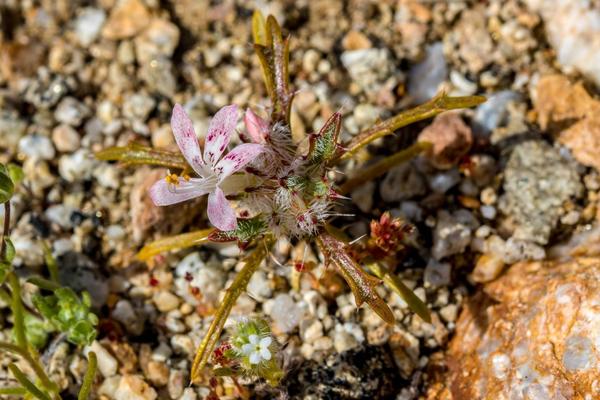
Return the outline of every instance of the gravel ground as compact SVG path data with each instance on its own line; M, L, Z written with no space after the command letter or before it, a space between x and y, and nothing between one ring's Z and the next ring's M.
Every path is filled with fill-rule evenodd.
M368 308L356 309L353 297L338 277L320 263L313 273L321 279L318 286L291 266L303 257L317 261L316 249L280 237L271 260L261 267L232 311L231 325L242 316L257 315L270 321L284 357L287 375L280 388L271 389L258 382L246 381L256 398L356 399L417 399L425 393L431 375L444 366L443 355L464 299L516 261L544 259L549 247L590 226L595 219L600 178L591 160L579 156L584 145L556 139L566 125L551 129L541 118L554 97L536 97L541 76L564 73L572 82L583 80L592 97L599 82L597 41L565 38L599 30L593 19L583 19L577 32L556 32L579 16L576 4L560 15L541 1L307 1L107 0L91 1L41 0L37 2L0 0L0 162L15 161L24 166L25 184L13 201L13 237L20 272L39 271L43 264L43 242L48 240L59 263L65 285L90 291L101 320L98 339L91 347L99 355L98 399L202 399L208 388L187 386L192 357L222 293L240 267L238 247L213 245L160 256L150 268L133 257L143 244L156 238L208 226L202 200L160 210L152 206L145 192L165 171L121 166L94 160L93 151L135 140L158 147L174 147L169 121L173 103L182 103L190 113L198 133L205 134L211 115L226 104L264 108L268 104L251 43L251 17L254 7L276 16L291 37L291 77L297 93L291 117L297 136L316 131L333 111L342 110L344 141L379 120L428 99L443 89L454 95L485 94L489 100L476 109L452 113L405 128L368 148L375 160L403 148L419 137L435 142L433 153L392 169L386 175L355 190L341 208L356 215L333 221L355 238L368 232L369 223L387 210L417 226L419 244L398 261L398 274L432 310L432 324L425 323L395 294L381 287L380 292L392 308L398 322L390 327ZM48 354L53 373L67 393L74 391L85 370L84 356L62 341ZM10 321L0 316L0 339L10 336ZM7 375L8 357L0 356L0 380ZM353 173L358 163L348 162L340 173ZM225 380L223 399L234 392L233 385ZM569 2L547 2L569 8Z

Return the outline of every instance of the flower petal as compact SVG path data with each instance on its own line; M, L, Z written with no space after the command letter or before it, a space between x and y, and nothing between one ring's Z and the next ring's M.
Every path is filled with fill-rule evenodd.
M251 109L247 109L244 118L244 122L246 129L252 140L256 143L265 143L265 140L269 133L269 126L268 122L255 114Z
M219 182L245 166L249 162L253 160L264 151L264 146L259 144L241 144L228 153L223 159L221 159L214 169L215 172L219 178Z
M256 351L252 353L251 353L249 357L250 364L259 364L261 360L261 356L260 352Z
M268 348L261 348L260 353L262 359L266 360L270 360L271 358L271 353Z
M249 342L250 343L254 345L260 344L259 343L259 339L258 335L254 334L250 334L248 338Z
M254 345L250 343L247 343L243 345L241 349L242 354L246 355L247 356L251 354L255 349L255 347Z
M229 105L222 108L218 111L210 122L206 138L204 152L204 161L210 165L214 166L222 154L229 143L230 137L236 126L237 120L237 106L233 105Z
M202 179L191 179L187 181L180 177L178 186L166 182L166 180L162 179L156 182L149 190L149 194L154 204L158 206L165 206L178 203L204 195L210 192L214 188L214 184L207 183Z
M259 346L262 348L267 348L271 345L272 341L271 337L265 337L261 339L260 342Z
M223 231L235 230L237 226L237 221L235 212L229 203L221 189L218 186L214 191L209 194L207 210L208 217L212 225Z
M180 104L176 104L173 109L171 120L171 125L176 142L181 152L187 161L191 166L195 172L202 176L206 176L206 171L207 171L202 158L197 138L193 127L193 123L182 106Z

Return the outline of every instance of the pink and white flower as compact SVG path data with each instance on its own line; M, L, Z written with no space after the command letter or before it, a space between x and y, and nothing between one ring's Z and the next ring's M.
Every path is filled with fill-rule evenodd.
M158 206L165 206L178 203L208 194L208 206L207 213L211 224L223 231L234 230L237 226L236 214L226 197L221 187L225 179L241 169L264 151L263 145L256 143L240 144L221 158L229 143L231 135L235 129L237 121L237 107L233 105L226 106L219 110L211 120L205 142L204 150L202 154L191 120L181 105L176 104L173 110L171 124L176 142L186 160L199 177L195 178L181 177L163 179L155 183L149 190L152 201Z

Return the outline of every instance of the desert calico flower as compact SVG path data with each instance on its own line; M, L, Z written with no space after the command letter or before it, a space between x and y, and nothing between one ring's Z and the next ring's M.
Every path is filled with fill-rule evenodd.
M150 195L154 203L159 206L171 205L204 195L208 193L208 217L212 225L223 231L235 230L237 226L236 214L226 198L221 186L226 178L238 171L264 151L263 145L254 143L242 144L236 147L221 158L230 141L230 137L235 128L237 120L237 109L235 105L226 106L219 110L211 121L207 133L203 155L200 148L191 120L180 104L174 106L171 122L174 137L181 152L189 164L199 177L194 179L187 176L170 175L154 184L150 189Z
M244 356L248 357L250 364L259 364L263 360L267 361L271 359L271 353L269 347L271 345L272 341L271 337L267 336L262 338L255 334L251 334L248 338L249 342L243 345L241 351Z

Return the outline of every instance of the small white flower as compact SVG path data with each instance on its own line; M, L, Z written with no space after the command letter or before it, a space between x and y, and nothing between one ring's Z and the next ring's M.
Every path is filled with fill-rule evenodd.
M249 343L244 344L241 350L244 355L249 357L250 364L259 364L263 360L267 361L271 359L271 353L268 347L271 345L272 341L271 337L265 337L261 339L255 334L253 334L248 336Z

